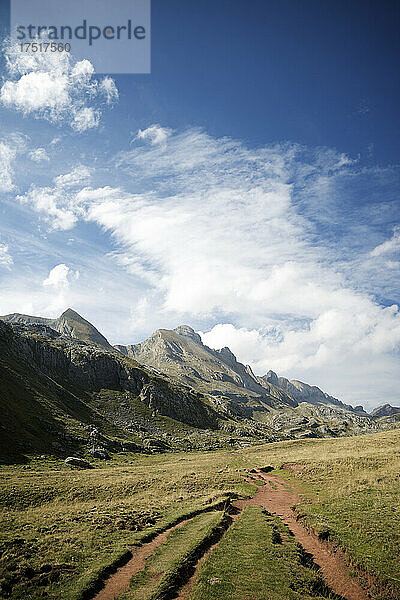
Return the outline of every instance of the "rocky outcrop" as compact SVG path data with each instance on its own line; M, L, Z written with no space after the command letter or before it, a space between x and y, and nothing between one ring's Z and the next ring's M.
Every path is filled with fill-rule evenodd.
M37 317L15 313L3 316L0 316L0 320L10 324L28 325L32 325L36 324L48 327L68 338L78 339L91 345L99 347L111 352L115 352L115 350L104 336L89 322L72 309L69 308L56 319L50 319L41 317Z
M378 407L372 411L371 416L376 419L384 417L389 417L398 414L400 414L400 407L394 407L387 403L379 407Z
M289 380L283 377L279 377L274 371L270 370L261 378L265 381L277 387L291 395L298 403L305 402L313 404L327 404L339 407L349 411L356 412L365 416L367 415L362 406L353 407L344 403L332 396L324 392L316 386L313 386L297 380Z
M171 417L194 427L217 428L219 415L197 394L189 389L182 389L144 370L134 361L112 353L104 352L95 347L68 342L60 336L56 339L48 339L38 335L35 330L33 335L16 331L0 321L0 335L7 336L9 350L20 360L25 360L32 368L56 381L68 389L71 386L87 392L98 392L103 389L128 392L138 397L147 406L162 415Z
M187 385L199 392L209 394L216 398L230 399L229 408L233 416L251 416L270 408L282 406L296 406L297 402L288 394L254 375L250 367L239 362L229 348L225 347L219 350L211 349L203 344L200 335L187 325L183 325L172 330L160 329L144 342L134 345L115 347L122 353L133 358L142 364L173 379L181 385Z

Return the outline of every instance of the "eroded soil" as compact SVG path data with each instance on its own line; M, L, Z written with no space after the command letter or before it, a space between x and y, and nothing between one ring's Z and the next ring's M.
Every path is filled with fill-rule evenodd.
M315 564L319 567L328 587L336 594L347 600L368 600L369 596L360 585L356 579L350 575L350 570L343 552L318 538L313 532L308 531L298 519L294 510L294 506L303 502L300 494L294 487L282 479L273 474L258 471L250 475L244 476L247 481L258 486L257 492L251 499L233 501L231 515L232 525L246 506L261 506L272 514L281 518L307 553L311 555ZM107 580L103 589L95 596L95 600L113 600L129 588L129 582L134 574L144 569L146 559L153 554L156 548L166 541L169 534L172 530L185 524L187 520L168 529L149 542L134 550L131 560ZM218 543L216 543L202 556L196 566L196 570L177 592L176 597L181 600L187 600L194 584L199 566L208 559Z
M313 533L307 530L298 519L293 507L302 502L300 494L284 480L272 474L258 472L257 477L265 482L251 499L239 500L232 504L241 510L246 506L261 506L266 509L272 514L279 516L288 527L298 541L308 553L312 555L314 561L320 568L326 582L332 591L348 600L368 600L369 596L361 587L355 578L350 575L350 571L343 553L340 549L335 549L321 540Z

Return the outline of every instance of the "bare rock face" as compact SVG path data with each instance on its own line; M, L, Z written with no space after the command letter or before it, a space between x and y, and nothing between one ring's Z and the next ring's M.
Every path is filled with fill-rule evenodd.
M202 341L200 335L195 332L190 326L186 325L181 325L174 329L175 332L179 335L188 337L195 341L197 343L202 345Z
M50 319L26 315L15 313L3 316L0 316L0 320L10 324L29 325L41 325L51 329L63 335L63 336L81 340L81 341L104 349L108 351L115 352L115 350L104 336L89 322L72 309L70 307L56 319Z
M389 417L398 414L400 414L400 407L394 407L387 403L379 407L378 407L372 411L371 416L375 418Z
M273 371L271 370L270 369L264 377L266 381L274 385L279 387L279 380L277 374Z
M251 417L255 411L265 411L267 407L296 406L297 402L289 395L254 375L250 367L239 362L229 348L225 347L219 350L211 349L203 344L200 335L187 325L182 325L173 330L159 329L147 340L135 345L116 347L123 354L131 357L147 367L172 379L181 385L189 386L196 391L207 394L229 405L230 414Z

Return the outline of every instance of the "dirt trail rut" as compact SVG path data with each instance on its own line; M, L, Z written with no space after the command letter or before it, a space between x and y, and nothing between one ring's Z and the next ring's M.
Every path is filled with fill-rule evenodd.
M297 540L309 554L311 554L315 562L319 566L327 584L334 592L348 600L368 600L369 597L354 578L350 576L344 555L338 548L336 552L314 534L310 532L297 520L296 515L292 507L302 501L300 495L284 480L274 475L258 472L256 475L265 482L251 499L237 501L232 504L241 510L247 506L262 506L271 513L281 517L282 521L287 525ZM256 480L249 480L253 484L257 484Z
M282 479L274 475L259 471L245 478L248 482L258 486L258 490L252 498L233 502L234 511L231 515L233 524L246 506L261 506L273 514L279 516L288 527L305 551L312 555L314 562L318 565L327 584L332 591L347 600L368 600L369 596L351 576L343 552L338 549L334 550L327 544L323 542L314 534L308 531L296 518L296 514L292 507L302 501L297 491ZM189 519L187 519L161 533L151 541L138 548L133 550L133 556L125 566L121 568L105 582L105 587L95 596L93 600L115 600L120 594L128 589L131 577L144 568L146 559L153 554L154 550L165 541L172 530L184 525ZM187 600L194 583L199 566L208 559L213 550L218 545L217 541L203 556L198 562L194 573L186 583L180 588L175 597L179 600Z
M160 545L165 542L170 532L184 525L189 519L187 519L169 528L157 536L151 541L137 548L133 549L133 555L127 564L119 569L106 580L104 588L94 597L94 600L113 600L129 588L129 584L131 579L134 574L144 569L146 559L153 554L156 548Z

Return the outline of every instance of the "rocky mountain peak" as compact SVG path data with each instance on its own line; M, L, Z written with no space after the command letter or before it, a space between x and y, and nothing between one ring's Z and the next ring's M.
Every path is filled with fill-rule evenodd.
M81 340L87 343L96 345L110 351L115 351L108 341L93 325L74 310L69 308L61 314L59 318L54 320L52 326L61 333Z
M68 318L71 319L80 320L84 321L83 317L81 317L81 315L71 308L68 308L60 315L59 319L64 319Z
M194 329L187 325L181 325L174 329L173 331L179 335L181 335L190 338L197 343L198 343L202 345L202 341L200 335L195 332Z
M392 415L400 414L400 407L395 407L387 403L383 405L376 408L372 411L371 415L376 418L394 416Z
M57 332L65 336L83 341L88 344L97 346L114 353L115 349L111 346L105 337L88 321L78 314L75 310L68 308L57 319L52 319L15 313L0 317L0 319L8 323L14 324L39 325L45 325Z
M277 375L274 371L270 370L269 370L265 376L264 377L264 378L267 382L277 386L279 385L279 380Z
M237 361L236 357L228 347L224 347L219 350L215 351L218 356L226 363L231 365L237 363Z

